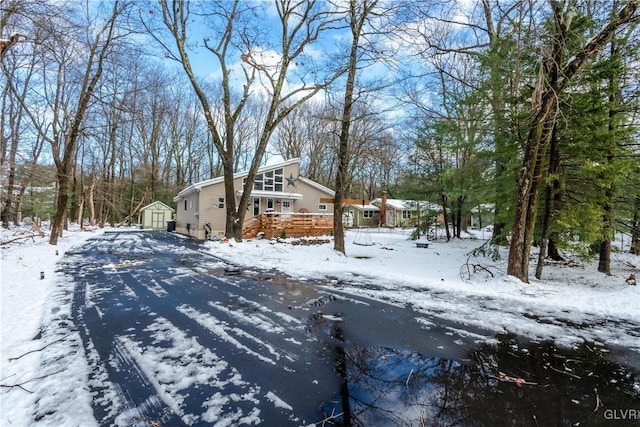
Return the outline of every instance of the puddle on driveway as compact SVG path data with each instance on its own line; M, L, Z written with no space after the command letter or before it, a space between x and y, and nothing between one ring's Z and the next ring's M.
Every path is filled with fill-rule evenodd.
M277 289L281 304L288 304L293 311L307 316L309 333L323 342L325 357L332 360L339 388L334 400L321 405L326 425L353 426L543 426L640 425L640 373L637 353L625 348L614 353L594 343L586 343L575 349L561 348L550 342L533 342L514 335L499 335L490 343L480 343L478 337L487 332L434 321L427 330L415 321L419 314L410 309L344 295L284 277L259 277ZM465 337L450 333L457 328L470 334Z
M603 356L602 349L587 345L575 350L559 349L551 343L524 343L511 336L500 336L498 344L485 344L470 352L466 360L456 361L405 350L361 345L347 341L334 346L336 372L342 377L341 401L332 408L335 424L347 426L489 426L512 425L535 426L612 425L638 425L640 418L640 390L638 373L606 360ZM332 336L343 340L342 331L334 328Z
M640 373L637 369L614 362L609 350L591 343L586 343L575 349L559 348L551 342L530 342L513 335L499 335L492 343L460 342L460 338L434 328L418 330L392 310L382 314L392 331L385 331L371 319L362 319L364 326L369 325L368 334L354 319L360 315L343 311L337 312L317 312L310 317L311 328L315 334L325 336L327 350L333 352L335 371L341 380L340 399L324 412L336 425L349 426L541 426L640 425Z

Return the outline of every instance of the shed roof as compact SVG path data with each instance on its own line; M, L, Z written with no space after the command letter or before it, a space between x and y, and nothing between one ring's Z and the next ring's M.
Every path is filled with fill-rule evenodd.
M142 211L153 208L157 208L155 209L161 208L169 210L173 212L175 211L175 209L171 207L160 201L155 201L141 208L140 211Z

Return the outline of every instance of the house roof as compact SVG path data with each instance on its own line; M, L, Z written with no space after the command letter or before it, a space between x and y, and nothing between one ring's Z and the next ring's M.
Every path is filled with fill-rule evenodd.
M199 191L204 187L217 184L224 182L224 176L218 177L192 184L181 191L173 198L173 202L177 202L183 197L195 191ZM258 173L283 167L301 162L299 158L295 158L283 162L261 166L256 173ZM297 179L306 184L328 194L329 195L334 196L335 192L328 188L307 178L300 176ZM270 194L266 197L280 197L299 198L303 197L297 193L274 192L274 194ZM248 176L248 170L234 174L234 179L241 178ZM256 193L256 190L252 190L252 194Z
M335 196L335 192L327 187L324 186L310 179L301 176L297 178L308 185L328 194L328 195Z
M303 199L303 195L298 193L293 193L273 191L259 190L251 190L251 197L266 197L270 198L291 199ZM242 196L242 189L235 192L237 196Z
M224 176L220 176L214 178L198 182L190 185L178 193L173 199L174 202L177 202L183 197L195 191L199 191L204 187L224 182ZM292 164L299 163L300 159L296 158L279 163L262 166L258 169L257 173L282 167ZM249 171L243 171L234 174L234 179L241 178L248 176Z
M471 212L475 213L482 212L490 212L494 211L496 205L492 204L481 204L471 209Z
M352 207L356 209L361 211L366 210L374 211L378 211L381 209L375 205L369 204L363 206L362 204L349 204L346 206Z
M391 208L395 210L403 210L414 211L420 209L426 209L434 211L440 211L443 209L440 205L432 203L428 201L405 200L403 199L386 199L386 206ZM381 198L375 198L371 203L379 206L382 202Z
M156 205L161 205L161 207L169 210L173 212L175 209L171 207L160 201L155 201L141 208L140 211L144 211L145 210L153 207Z

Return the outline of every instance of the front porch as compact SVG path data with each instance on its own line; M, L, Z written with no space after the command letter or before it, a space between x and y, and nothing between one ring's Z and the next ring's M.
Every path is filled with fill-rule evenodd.
M242 234L242 238L256 238L261 232L263 237L268 239L281 236L290 237L299 237L329 235L333 235L333 214L311 213L290 213L275 212L261 214L245 221Z

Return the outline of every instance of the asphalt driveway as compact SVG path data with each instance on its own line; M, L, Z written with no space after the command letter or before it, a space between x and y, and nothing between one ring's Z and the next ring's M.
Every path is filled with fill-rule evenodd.
M486 332L421 316L410 308L342 294L325 283L301 281L269 271L244 268L221 261L195 241L167 232L107 233L78 249L64 266L65 276L75 284L71 318L81 337L90 372L89 384L94 415L100 425L458 425L496 425L507 419L525 425L555 425L596 419L606 423L604 409L640 407L634 386L638 373L606 359L606 352L594 351L594 345L573 351L558 349L551 343L530 343L513 336L495 337L487 343Z

